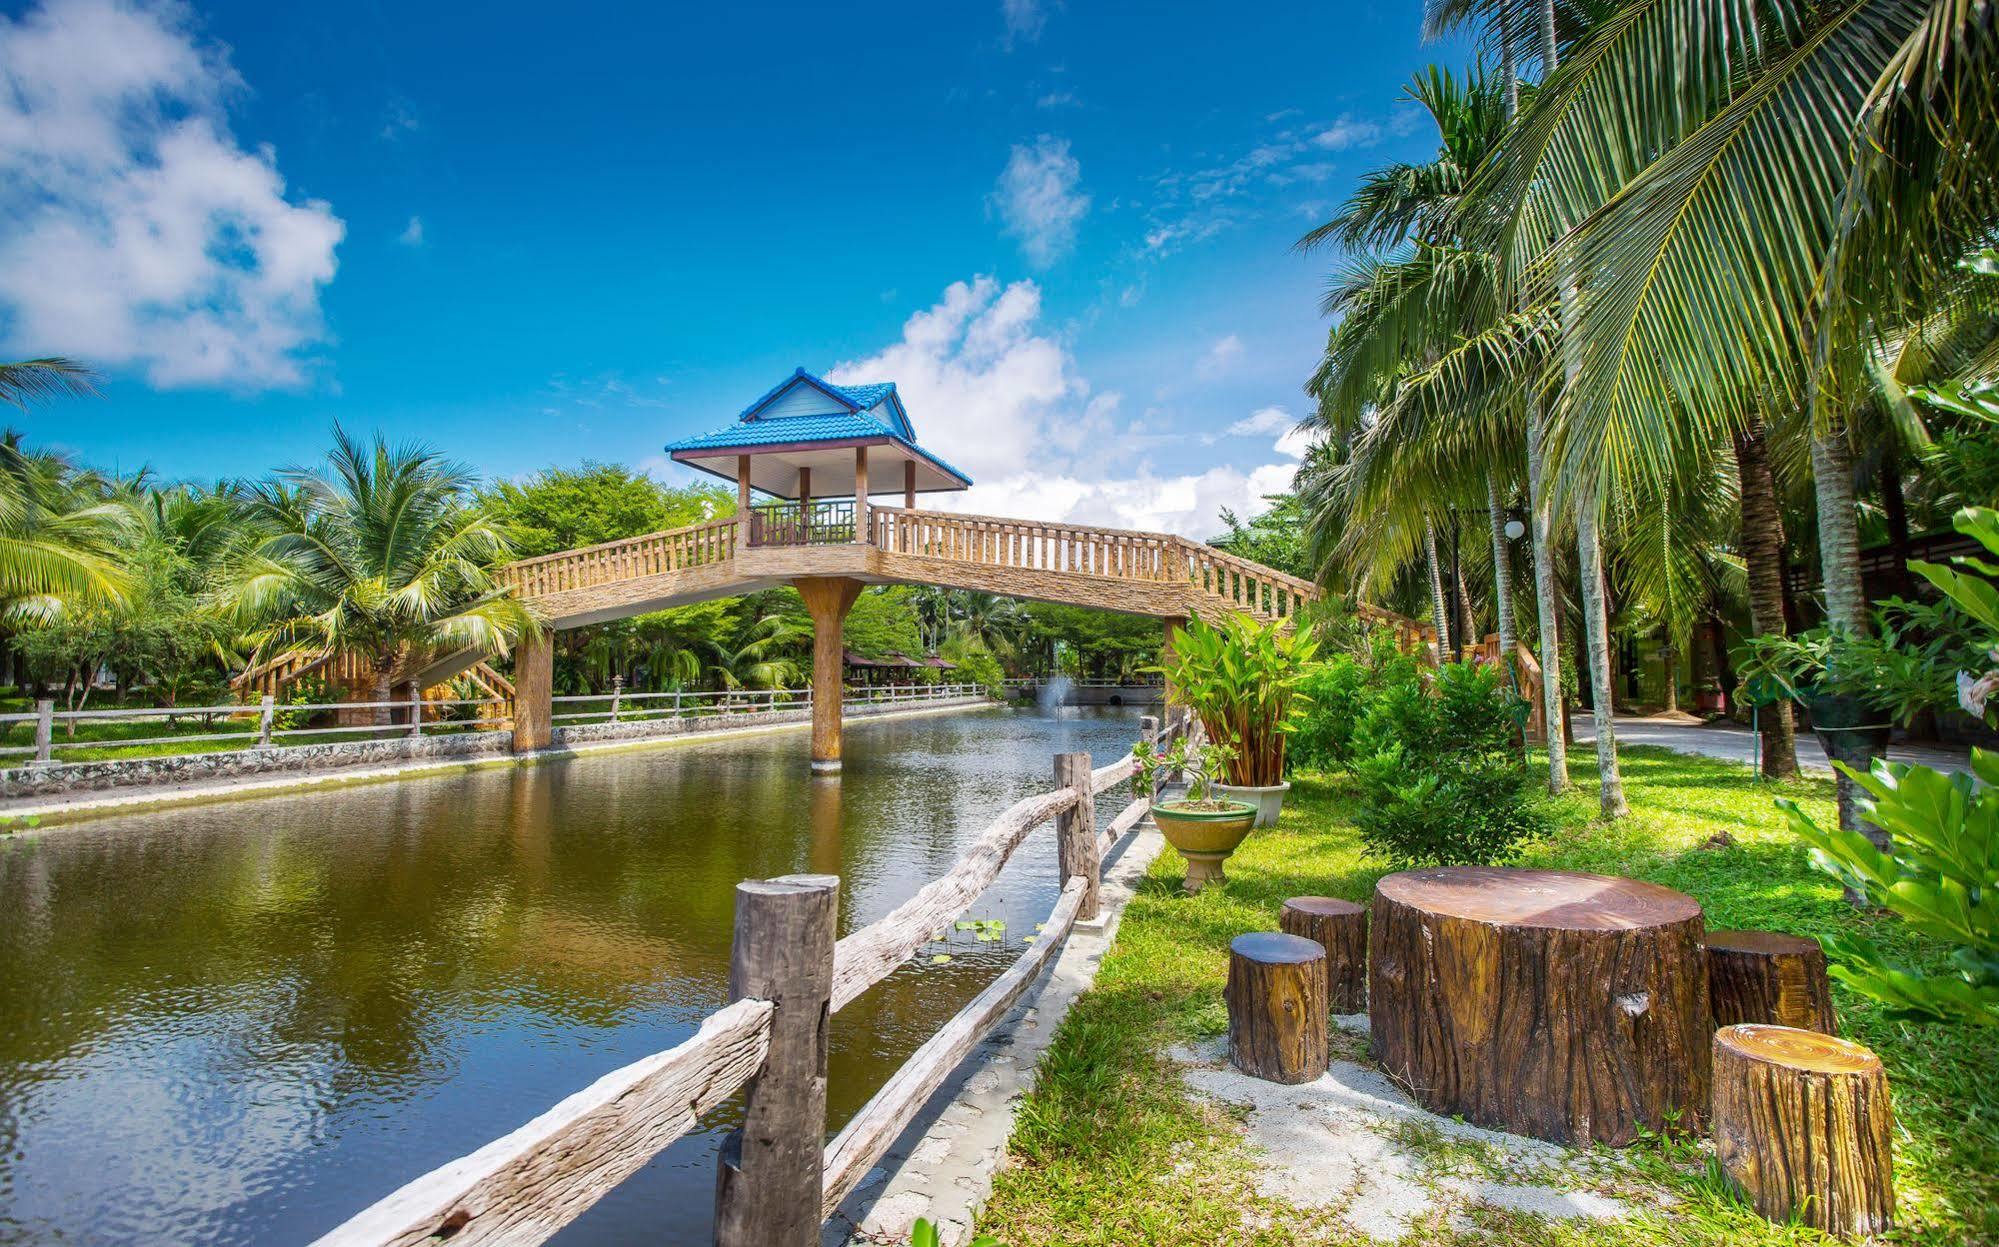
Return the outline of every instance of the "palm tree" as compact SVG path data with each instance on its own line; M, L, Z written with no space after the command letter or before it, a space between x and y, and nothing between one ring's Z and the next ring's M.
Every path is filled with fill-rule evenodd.
M1927 311L1965 251L1989 235L1999 207L1999 10L1978 0L1848 0L1799 9L1733 0L1633 0L1576 40L1559 66L1547 55L1545 85L1467 199L1471 217L1490 223L1519 283L1569 295L1564 357L1574 364L1551 418L1551 450L1570 491L1624 472L1660 473L1678 441L1736 432L1758 411L1792 412L1811 442L1823 580L1832 625L1856 633L1869 626L1858 574L1857 522L1848 423L1866 388L1858 379L1870 344Z
M246 627L260 657L302 646L360 656L373 667L375 702L389 702L396 668L438 651L473 649L492 656L505 655L515 640L539 627L522 604L497 584L493 573L511 554L510 540L490 516L472 503L473 475L424 447L390 447L379 436L366 448L335 426L333 449L324 468L292 468L251 489L244 509L249 533L231 560L215 600L229 618ZM376 723L389 723L390 710L378 705Z
M131 515L113 496L109 485L93 473L79 472L58 455L23 450L18 434L10 430L0 435L0 615L15 621L49 620L71 605L119 602L130 584L117 553L130 528Z
M731 644L711 637L704 642L711 656L707 669L722 689L730 691L746 688L776 689L797 683L802 677L801 665L794 655L813 637L811 624L784 613L770 613L758 619L739 643Z
M96 374L85 365L63 357L47 357L8 363L0 362L0 400L25 410L31 402L60 397L87 397L96 395Z

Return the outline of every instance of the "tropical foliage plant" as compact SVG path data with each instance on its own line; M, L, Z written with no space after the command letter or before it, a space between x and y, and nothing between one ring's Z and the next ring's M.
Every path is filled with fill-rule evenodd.
M259 656L303 648L358 654L372 666L376 681L373 701L388 702L397 665L431 654L465 649L505 655L516 638L539 628L524 606L497 585L494 572L512 553L502 527L472 503L469 472L420 447L392 448L379 437L368 447L335 428L335 446L323 469L294 468L252 490L245 511L248 533L215 594L216 607L245 629Z
M1496 669L1472 664L1445 664L1433 676L1412 665L1392 664L1379 669L1352 740L1350 772L1357 798L1354 817L1369 851L1399 865L1489 864L1507 860L1523 840L1545 831L1549 819L1512 744L1526 707L1504 687Z
M1245 786L1273 786L1283 782L1287 741L1306 705L1299 688L1318 647L1314 638L1278 623L1259 624L1243 615L1231 615L1218 627L1197 619L1181 630L1159 668L1177 695L1201 720L1210 740L1229 751L1228 783Z

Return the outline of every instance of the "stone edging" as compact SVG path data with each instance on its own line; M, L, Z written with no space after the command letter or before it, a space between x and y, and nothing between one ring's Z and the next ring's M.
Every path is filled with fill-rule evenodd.
M1072 1003L1092 986L1103 957L1113 943L1122 911L1165 842L1148 819L1113 857L1102 878L1100 918L1077 923L1057 959L1000 1025L970 1054L824 1226L821 1247L842 1247L905 1242L917 1217L936 1223L944 1247L959 1247L969 1241L977 1212L990 1195L993 1176L1003 1163L1019 1101L1031 1085L1035 1068Z
M809 707L718 719L654 720L559 729L557 745L524 755L511 753L511 731L290 747L282 750L250 750L78 764L69 767L122 766L149 777L109 783L57 785L47 792L22 792L8 781L25 767L0 772L0 818L34 818L49 823L162 806L230 799L560 760L600 752L688 744L809 726ZM848 707L847 717L856 719L913 717L997 705L981 695L971 697ZM329 755L318 767L256 765L310 750L348 750L347 755ZM355 745L400 746L365 756L354 757ZM208 771L187 765L190 759L225 762ZM459 747L413 752L409 746L454 745ZM177 766L137 767L139 763L181 764ZM689 724L713 725L696 731Z

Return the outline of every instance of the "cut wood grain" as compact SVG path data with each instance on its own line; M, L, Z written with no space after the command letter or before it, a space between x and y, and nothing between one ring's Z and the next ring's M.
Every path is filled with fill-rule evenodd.
M741 1000L708 1017L694 1036L676 1047L613 1071L512 1132L413 1181L318 1239L314 1247L410 1247L447 1234L455 1247L501 1243L520 1245L544 1242L697 1123L700 1117L726 1100L762 1065L767 1051L773 1006L762 1000Z
M1292 1085L1312 1081L1326 1072L1329 1055L1328 1017L1324 947L1311 939L1282 933L1254 932L1232 940L1225 994L1230 1059L1243 1073L1268 1081Z
M1892 1114L1885 1071L1877 1057L1865 1047L1824 1033L1781 1026L1745 1024L1722 1028L1713 1036L1713 1135L1717 1158L1724 1172L1764 1217L1781 1222L1796 1219L1829 1233L1853 1238L1887 1230L1892 1220Z
M1327 999L1332 1013L1353 1014L1366 1010L1367 942L1367 910L1363 906L1337 898L1309 896L1287 899L1280 912L1279 927L1282 932L1307 938L1321 944L1326 950Z
M1035 943L911 1056L854 1117L825 1150L823 1216L829 1216L949 1075L1022 994L1062 944L1075 923L1085 892L1083 879L1071 878Z
M1815 940L1768 931L1714 931L1706 934L1705 946L1713 1024L1718 1028L1745 1023L1768 1024L1832 1033L1835 1028L1825 953Z
M898 967L921 946L960 917L997 876L1014 850L1035 828L1076 804L1076 793L1065 790L1025 798L1007 809L957 862L949 873L933 881L882 919L841 939L836 948L832 1007L835 1013Z
M1644 1129L1696 1128L1707 1110L1711 1056L1702 914L1692 897L1637 880L1558 871L1457 867L1403 872L1381 880L1372 907L1369 994L1372 1043L1377 1059L1426 1109L1486 1126L1565 1143L1627 1145Z

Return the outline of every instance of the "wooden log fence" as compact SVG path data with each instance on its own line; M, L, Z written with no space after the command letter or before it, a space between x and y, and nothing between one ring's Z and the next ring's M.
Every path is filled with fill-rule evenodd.
M1060 788L1020 800L1001 814L948 871L874 924L832 941L836 877L796 876L739 884L730 978L734 1000L681 1045L610 1073L502 1138L411 1182L317 1240L315 1247L410 1247L437 1238L460 1244L535 1244L548 1239L739 1089L745 1089L745 1120L720 1149L714 1242L720 1247L806 1247L819 1241L820 1227L962 1061L1050 964L1096 894L1101 858L1144 820L1151 794L1138 794L1100 836L1085 818L1097 794L1135 777L1135 756L1092 770L1088 754L1066 754L1055 761ZM913 1055L823 1148L827 1018L896 970L969 909L1035 827L1065 818L1063 861L1087 873L1064 872L1063 890L1037 940ZM1156 721L1147 719L1147 739L1162 737ZM1165 729L1165 738L1186 729L1184 719Z

